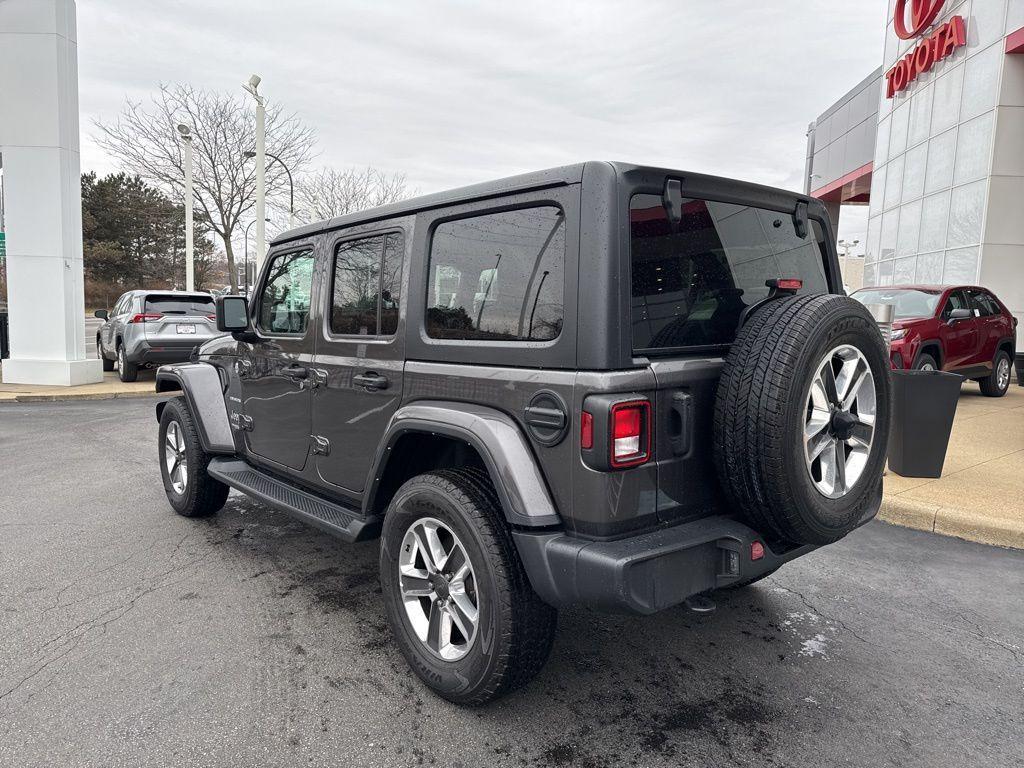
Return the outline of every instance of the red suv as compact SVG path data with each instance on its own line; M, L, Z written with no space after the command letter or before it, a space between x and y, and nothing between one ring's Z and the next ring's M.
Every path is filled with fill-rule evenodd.
M909 285L861 289L850 295L865 304L892 304L895 309L890 357L894 369L949 370L979 382L983 394L993 397L1002 397L1009 387L1014 356L1017 320L994 294L984 288L973 286L917 286Z

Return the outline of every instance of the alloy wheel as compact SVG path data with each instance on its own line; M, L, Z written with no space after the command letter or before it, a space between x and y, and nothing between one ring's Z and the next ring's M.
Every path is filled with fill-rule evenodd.
M187 475L188 468L184 436L178 421L169 421L165 435L164 459L167 472L172 488L176 494L183 495L188 482Z
M828 352L817 365L808 396L804 429L804 448L807 470L816 489L825 497L835 500L844 496L858 483L866 468L874 435L876 411L876 391L874 378L866 358L855 346L843 345Z
M1008 388L1010 381L1010 362L1006 357L1002 357L999 361L997 368L997 385L999 390L1002 391Z
M421 518L412 524L403 538L398 565L401 596L407 617L416 636L432 654L446 661L457 661L469 651L476 637L480 614L480 600L474 571L462 542L448 526L435 518Z

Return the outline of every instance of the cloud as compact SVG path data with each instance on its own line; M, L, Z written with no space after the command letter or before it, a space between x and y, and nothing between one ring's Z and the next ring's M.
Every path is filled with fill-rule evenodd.
M746 0L650 0L630 2L492 2L388 0L384 2L289 0L182 0L158 3L92 0L78 4L79 44L84 169L115 169L90 138L92 119L116 117L126 98L146 98L162 80L237 92L251 71L263 75L266 96L294 111L318 130L322 162L337 166L368 165L407 173L412 185L428 192L519 172L588 159L616 159L723 175L796 189L802 188L806 125L881 62L886 0L853 3L813 0L756 3Z

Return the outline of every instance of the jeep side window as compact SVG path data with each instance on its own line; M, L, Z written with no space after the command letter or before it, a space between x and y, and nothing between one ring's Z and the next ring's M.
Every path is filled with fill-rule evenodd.
M742 310L767 296L766 280L783 277L802 279L802 293L827 293L824 238L820 224L812 220L812 233L805 239L796 234L792 215L768 210L697 199L683 199L680 224L674 231L659 195L636 194L630 203L633 347L635 351L723 345L733 342Z
M486 341L551 341L559 336L563 321L565 238L565 216L559 208L552 206L533 207L460 219L443 223L437 227L432 238L426 324L428 336L437 339L462 339Z
M304 335L308 321L314 259L312 249L277 255L272 259L268 272L268 276L259 297L258 329L274 335Z
M403 236L398 232L340 243L336 251L334 269L330 329L333 334L373 336L380 335L392 335L397 331L399 309L404 243Z

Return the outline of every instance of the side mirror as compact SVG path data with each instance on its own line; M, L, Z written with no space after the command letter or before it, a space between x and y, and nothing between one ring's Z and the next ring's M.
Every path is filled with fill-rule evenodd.
M100 309L94 311L94 317L106 321L109 316L108 310L104 309Z
M951 324L962 320L972 318L974 313L969 309L964 308L960 309L956 309L952 310L948 318L948 322Z
M233 333L244 333L249 331L249 320L247 298L236 295L225 295L215 299L216 317L216 326L219 331Z

